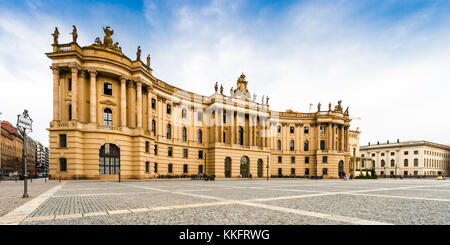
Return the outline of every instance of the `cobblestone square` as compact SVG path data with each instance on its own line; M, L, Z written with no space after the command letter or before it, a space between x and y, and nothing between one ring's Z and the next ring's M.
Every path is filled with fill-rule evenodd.
M30 189L40 187L42 194L34 199L20 199L29 201L17 209L4 211L0 219L0 223L30 225L53 224L151 224L171 225L175 224L194 225L256 225L357 224L363 225L368 224L396 225L415 224L450 224L450 181L430 179L401 179L357 180L348 181L336 180L288 180L272 179L268 181L260 179L256 180L231 180L219 179L215 181L167 180L127 181L119 183L112 181L64 181L60 184L54 181L48 183L43 187L44 183L30 183ZM0 193L3 202L12 192L20 196L21 181L17 183L0 183L0 189L5 190Z

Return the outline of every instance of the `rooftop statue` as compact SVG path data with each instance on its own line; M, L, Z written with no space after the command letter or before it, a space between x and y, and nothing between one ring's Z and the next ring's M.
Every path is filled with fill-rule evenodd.
M221 83L220 90L220 94L224 95L223 94L223 85Z
M329 107L328 111L332 112L330 111L332 111L331 106L332 108L332 104L333 103L329 102Z
M321 109L321 103L319 102L317 107L318 111L319 113Z
M104 42L103 40L105 46L112 46L113 42L112 38L111 37L114 33L114 31L112 30L110 30L110 26L105 27L107 28L103 28L104 34L105 32L104 40Z
M150 67L150 55L148 55L147 58L147 67L151 68Z
M256 93L254 93L253 96L253 101L255 101L257 97Z
M51 35L54 37L54 41L53 45L58 45L59 32L57 27L55 27L54 33Z
M215 91L216 94L218 91L218 82L216 82L214 87Z
M346 115L350 114L349 113L349 107L347 107L344 113Z
M78 35L77 33L77 29L75 25L73 25L73 29L72 33L69 34L72 34L73 39L73 43L76 43Z
M230 92L230 96L234 96L234 92L233 87L231 87Z
M245 79L246 76L242 73L238 79L237 82L237 87L234 91L234 94L245 97L245 98L250 100L251 99L251 95L247 88L247 83L248 83Z
M138 46L136 56L137 56L136 60L140 60L141 54L141 50L140 46Z
M267 96L266 101L266 105L268 105L268 103L270 98L271 97Z
M264 104L264 100L265 96L263 95L261 99L261 104Z
M341 105L342 101L343 100L339 100L338 103L337 107L336 105L335 108L335 112L343 112L343 109Z

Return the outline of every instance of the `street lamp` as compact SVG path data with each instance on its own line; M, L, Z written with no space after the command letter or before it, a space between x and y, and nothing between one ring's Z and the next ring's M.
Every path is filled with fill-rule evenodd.
M28 193L27 192L27 170L26 159L27 155L26 148L26 138L27 132L25 131L30 130L28 131L32 132L32 120L29 116L28 114L28 110L24 110L23 114L17 116L17 127L19 131L22 134L23 138L23 154L24 174L24 192L23 197L25 198L29 197Z

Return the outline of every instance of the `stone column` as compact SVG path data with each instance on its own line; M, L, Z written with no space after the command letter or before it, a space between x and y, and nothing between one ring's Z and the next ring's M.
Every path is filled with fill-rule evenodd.
M71 67L72 79L72 96L71 100L72 108L72 120L77 121L78 119L78 68L76 67Z
M257 117L255 116L253 116L253 130L254 128L253 133L253 145L255 146L259 145L257 143L257 139L256 135L257 135L258 124Z
M345 146L344 151L349 151L349 128L347 127L345 127L345 135L344 133L345 140L345 144L344 144Z
M53 120L55 121L59 121L61 120L60 115L60 110L59 112L60 105L59 90L59 86L60 72L58 67L51 67L51 68L53 72Z
M231 136L230 141L230 145L235 144L235 138L236 140L235 133L235 127L236 123L235 122L234 112L233 109L230 113L230 125L229 125Z
M320 150L320 140L321 142L320 134L321 136L320 129L320 124L317 124L317 150Z
M331 123L328 124L327 141L328 141L327 144L327 148L328 150L332 150L332 136L331 138L332 130Z
M139 80L137 83L137 128L142 128L142 84Z
M96 78L97 72L94 70L89 70L90 80L90 122L92 123L96 123L97 121L97 110L96 91Z
M121 105L120 109L121 113L121 127L123 127L123 128L127 126L127 110L126 105L127 107L126 96L126 79L122 77L120 78L121 86Z
M344 151L344 125L341 126L340 139L340 143L341 141L340 146L340 151Z
M335 126L333 123L331 126L332 133L331 131L331 136L332 150L336 150L336 146L335 141L336 140L335 133Z
M216 108L215 112L214 129L214 142L216 143L220 143L220 137L219 133L220 133L219 129L220 117L220 110Z

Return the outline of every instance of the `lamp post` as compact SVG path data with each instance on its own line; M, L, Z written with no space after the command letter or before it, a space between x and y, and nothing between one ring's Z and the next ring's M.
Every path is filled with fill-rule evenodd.
M269 156L267 156L267 166L266 164L267 168L267 177L266 175L267 182L269 179Z
M28 131L32 132L32 120L29 116L28 114L28 110L24 110L23 114L19 114L17 120L17 127L19 131L22 134L23 138L23 154L24 174L24 192L23 197L25 198L29 197L28 193L27 192L27 169L26 160L27 154L26 150L27 132L25 131L30 130Z

